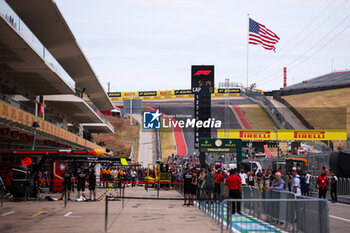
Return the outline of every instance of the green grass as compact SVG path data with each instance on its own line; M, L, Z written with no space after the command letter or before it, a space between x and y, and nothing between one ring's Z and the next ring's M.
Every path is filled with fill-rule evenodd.
M238 106L241 110L247 120L249 124L252 129L272 129L275 124L274 123L268 114L262 106L257 104L252 104L254 105L240 105Z

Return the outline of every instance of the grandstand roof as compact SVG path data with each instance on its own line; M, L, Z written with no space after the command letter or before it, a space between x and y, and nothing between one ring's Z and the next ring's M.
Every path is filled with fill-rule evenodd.
M292 85L285 88L282 89L284 90L302 89L313 88L323 87L332 86L339 86L343 85L350 84L350 71L343 71L339 72L335 72L324 75L318 77L303 81L303 82Z
M29 4L23 4L23 0L7 0L7 2L11 7L25 23L50 52L76 83L77 87L81 89L85 89L91 101L101 110L108 110L113 108L113 105L102 86L87 59L82 51L68 25L64 19L55 2L51 0L44 1L40 0L31 0Z
M1 79L11 87L16 87L16 90L6 89L6 93L15 94L21 94L29 90L38 95L61 94L74 94L74 90L63 80L57 71L45 60L38 53L19 33L6 19L0 16L0 33L1 37L0 44L0 71L2 72Z

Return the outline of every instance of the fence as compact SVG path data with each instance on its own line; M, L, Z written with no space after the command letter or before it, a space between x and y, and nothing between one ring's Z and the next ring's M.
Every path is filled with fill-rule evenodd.
M243 232L258 232L262 231L269 232L279 232L283 231L290 232L329 233L328 204L326 200L314 199L307 197L297 197L294 193L286 191L261 191L256 187L244 186L242 199L237 202L237 199L224 199L223 192L219 195L212 195L207 193L206 190L199 189L197 193L196 204L199 209L205 214L209 216L212 220L221 225L221 232L224 232L224 226L226 226L226 231ZM177 185L176 190L183 195L183 185ZM238 207L236 211L243 214L228 214L233 212L234 207ZM237 210L240 204L241 210ZM221 191L224 189L221 186Z
M350 195L350 178L339 178L338 176L337 189L337 194L340 195ZM317 176L312 176L310 179L310 180L309 190L312 192L318 192L317 183ZM328 190L330 190L331 186L331 184L329 181L328 186ZM330 182L331 178L332 177L328 177L328 178Z
M326 233L329 233L328 208L328 204L326 200L312 199L280 199L244 199L240 200L242 208L243 215L232 215L230 214L233 208L233 202L239 204L236 199L226 199L221 203L219 208L220 214L215 218L217 222L221 224L221 233L224 229L225 224L230 233L233 229L243 232L253 231L254 232L264 231L271 232L279 232L283 231L290 232Z

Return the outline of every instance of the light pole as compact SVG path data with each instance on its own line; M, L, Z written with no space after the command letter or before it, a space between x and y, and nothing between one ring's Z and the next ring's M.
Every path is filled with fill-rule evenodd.
M276 138L277 150L277 171L279 168L279 148L278 133L277 126L274 126L273 129L276 134Z
M40 125L38 121L34 121L32 125L32 126L34 129L34 134L33 141L32 150L36 149L35 148L36 138L36 132L38 127L40 127Z

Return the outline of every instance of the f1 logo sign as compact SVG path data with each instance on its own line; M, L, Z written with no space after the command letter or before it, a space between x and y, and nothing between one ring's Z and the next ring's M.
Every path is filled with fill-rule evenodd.
M32 162L32 161L30 157L25 157L27 158L22 159L22 161L21 161L23 166L25 167L33 163Z
M209 75L211 72L211 70L198 70L194 75L194 76L205 75Z

